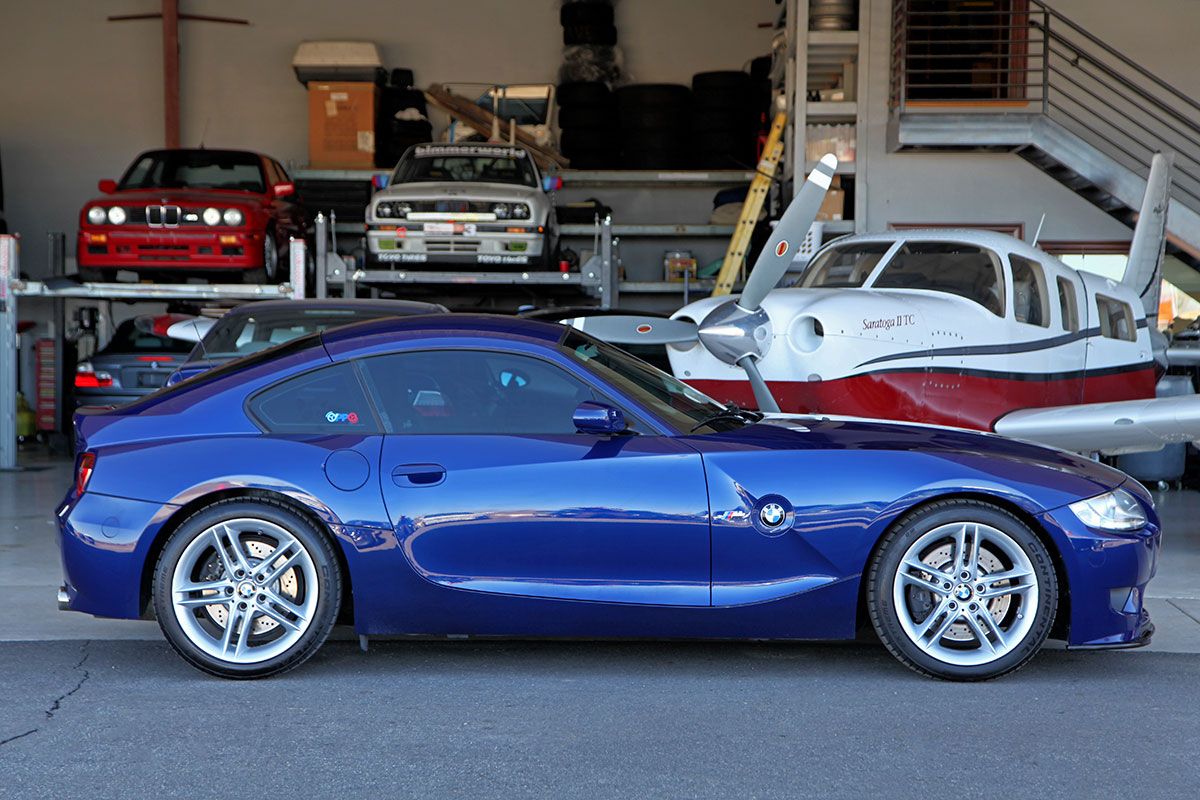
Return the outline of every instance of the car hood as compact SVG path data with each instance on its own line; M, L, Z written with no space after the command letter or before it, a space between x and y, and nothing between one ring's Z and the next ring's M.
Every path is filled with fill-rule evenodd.
M914 469L912 480L985 490L1000 487L1015 488L1041 510L1050 510L1081 498L1095 496L1123 484L1128 479L1124 473L1072 453L993 434L941 426L825 416L771 415L760 422L737 430L703 437L711 445L722 442L756 450L851 451L892 452L900 458L864 463L887 464L903 469L905 463L938 461L942 466L935 469ZM875 477L866 472L846 479L868 481Z
M251 192L233 190L165 188L154 188L150 189L124 190L94 198L86 205L148 205L171 204L177 205L236 204L252 203L259 200L259 195Z
M438 182L416 182L395 185L384 190L376 195L376 199L388 199L421 200L454 198L536 202L544 196L540 189L516 184L494 183Z

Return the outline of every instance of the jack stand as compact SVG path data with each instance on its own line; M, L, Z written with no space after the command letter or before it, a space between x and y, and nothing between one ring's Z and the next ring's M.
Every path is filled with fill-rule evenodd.
M359 635L359 644L361 651L365 653L368 652L369 644L367 635Z

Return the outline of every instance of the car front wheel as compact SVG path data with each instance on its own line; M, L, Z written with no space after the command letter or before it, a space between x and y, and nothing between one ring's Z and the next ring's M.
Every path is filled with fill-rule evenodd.
M1053 624L1059 591L1048 549L1027 525L1006 510L971 499L936 502L907 515L886 535L871 562L868 573L868 612L880 640L900 661L918 672L951 680L987 680L1022 667L1042 646Z
M341 600L341 577L331 543L308 520L285 505L266 499L221 501L190 516L171 536L160 555L154 574L154 603L159 624L170 644L188 662L207 673L230 678L253 678L270 676L298 666L316 652L331 631Z

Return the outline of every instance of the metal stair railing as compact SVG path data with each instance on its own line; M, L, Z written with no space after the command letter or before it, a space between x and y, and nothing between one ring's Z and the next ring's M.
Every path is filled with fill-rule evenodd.
M937 112L939 105L959 113L990 112L1042 114L1142 177L1148 176L1151 157L1157 150L1175 153L1172 195L1174 200L1200 213L1200 103L1039 0L1029 0L1016 10L1000 11L967 7L953 11L932 0L894 0L890 104L895 113Z

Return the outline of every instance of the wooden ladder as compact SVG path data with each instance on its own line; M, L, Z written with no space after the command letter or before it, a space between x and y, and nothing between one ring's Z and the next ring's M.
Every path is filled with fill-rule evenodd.
M780 111L774 119L763 152L763 158L758 162L755 176L751 183L712 294L718 296L730 294L743 269L753 233L783 153L782 137L786 126L787 114Z

